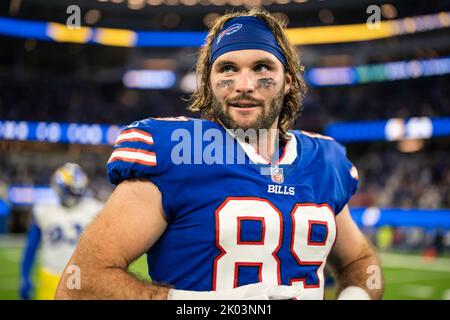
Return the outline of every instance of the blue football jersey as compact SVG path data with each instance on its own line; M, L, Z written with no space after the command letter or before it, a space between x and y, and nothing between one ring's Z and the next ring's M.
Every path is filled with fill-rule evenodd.
M226 289L257 282L304 286L306 299L322 299L324 294L324 270L327 259L336 239L336 215L342 210L356 190L358 182L356 169L347 158L345 148L330 137L299 131L289 131L290 139L280 147L279 161L272 163L262 158L251 145L242 141L220 125L211 121L181 117L177 118L151 118L133 123L122 131L116 141L113 152L108 162L108 173L111 183L117 184L126 179L140 178L152 181L160 190L168 227L160 239L147 253L149 275L154 281L169 284L179 289L200 291Z

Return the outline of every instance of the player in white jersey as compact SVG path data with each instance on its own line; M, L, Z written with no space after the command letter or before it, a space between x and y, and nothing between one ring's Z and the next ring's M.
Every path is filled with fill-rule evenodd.
M21 266L21 274L20 295L22 299L31 299L33 285L31 279L32 270L38 248L40 247L40 264L38 272L38 282L36 288L36 299L43 300L54 299L59 278L71 256L83 231L97 213L101 210L103 203L90 197L86 196L88 178L79 165L74 163L66 163L55 171L52 177L52 187L58 195L59 204L37 204L33 209L33 222L29 230Z

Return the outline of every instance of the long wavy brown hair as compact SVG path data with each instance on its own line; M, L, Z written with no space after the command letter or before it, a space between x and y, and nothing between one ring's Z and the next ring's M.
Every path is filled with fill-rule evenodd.
M286 27L284 21L279 20L263 9L253 9L249 11L233 12L227 13L216 20L212 23L204 45L200 48L199 57L196 66L196 72L199 83L197 83L197 90L191 95L188 110L195 112L200 112L202 117L209 120L216 121L217 119L212 109L213 94L210 84L210 74L211 70L210 61L210 52L212 44L217 35L221 30L224 24L231 19L242 16L252 16L257 17L265 21L274 35L286 58L285 72L289 73L292 77L292 82L290 90L284 97L284 102L279 116L278 127L281 139L287 139L287 131L292 128L303 109L302 101L307 89L303 76L304 68L300 63L295 49L289 41L284 31Z

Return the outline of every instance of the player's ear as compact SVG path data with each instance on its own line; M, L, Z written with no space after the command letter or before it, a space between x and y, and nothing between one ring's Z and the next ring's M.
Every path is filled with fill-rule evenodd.
M285 73L285 82L284 93L285 95L289 93L292 83L292 75L290 73L286 72Z

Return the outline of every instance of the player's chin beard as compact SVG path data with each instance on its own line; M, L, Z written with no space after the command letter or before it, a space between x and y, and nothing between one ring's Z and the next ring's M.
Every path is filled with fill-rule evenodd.
M279 115L283 106L284 100L284 94L283 90L280 90L279 94L275 97L270 100L268 109L264 107L258 107L262 109L262 110L255 120L247 123L243 125L235 121L229 113L229 107L224 107L213 95L212 107L214 114L221 123L225 128L234 130L241 129L245 131L249 129L259 130L262 129L270 129L275 121Z

